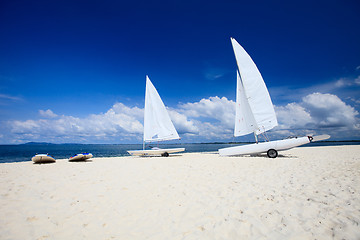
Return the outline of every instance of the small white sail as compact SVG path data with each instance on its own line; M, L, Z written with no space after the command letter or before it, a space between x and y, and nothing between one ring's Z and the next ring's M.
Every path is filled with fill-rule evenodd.
M149 142L154 141L161 141L166 140L179 139L179 136L170 118L165 106L160 97L157 91L147 75L146 78L146 87L145 100L144 123L144 142L147 141Z
M236 120L234 136L240 136L249 134L250 129L257 134L267 131L278 125L278 124L273 105L269 94L260 72L251 58L248 54L235 39L231 38L231 40L237 63L240 76L241 89L240 90L241 97L237 97L237 104L244 105L243 101L248 102L249 108L246 105L238 109L244 113L236 114ZM239 124L238 122L243 122L243 124ZM239 92L239 85L238 90Z

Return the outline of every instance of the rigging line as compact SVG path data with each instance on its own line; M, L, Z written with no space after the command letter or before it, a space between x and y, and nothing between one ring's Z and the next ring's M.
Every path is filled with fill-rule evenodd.
M270 141L266 133L265 127L263 125L262 127L264 131L261 133L262 135L265 139L265 141L269 142Z
M266 134L266 132L262 132L264 133L261 133L263 137L264 137L267 142L269 142L269 140Z

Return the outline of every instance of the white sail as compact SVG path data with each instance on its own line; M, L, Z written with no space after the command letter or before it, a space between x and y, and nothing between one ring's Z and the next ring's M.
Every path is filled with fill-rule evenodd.
M245 135L250 133L250 131L259 134L268 130L269 130L278 125L273 105L269 94L260 72L251 58L248 54L235 39L231 38L232 45L234 50L240 76L240 93L241 97L237 97L237 104L244 105L243 101L248 102L248 106L237 107L242 113L236 114L236 120L234 136L240 136ZM239 85L238 90L239 92Z
M146 87L145 100L144 123L144 142L169 140L175 139L179 139L179 136L170 118L165 106L160 97L157 91L147 75L146 77Z
M237 82L236 103L236 108L235 123L234 136L241 136L249 134L254 132L254 127L257 128L257 125L253 116L253 114L251 111L249 103L244 91L243 83L242 82L239 74L237 70Z

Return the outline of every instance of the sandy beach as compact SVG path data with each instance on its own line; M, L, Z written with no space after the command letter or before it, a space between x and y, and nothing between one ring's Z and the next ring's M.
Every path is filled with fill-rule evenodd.
M0 164L0 239L152 239L156 240L163 239L360 239L360 146L333 146L297 148L282 152L278 158L270 159L264 156L248 157L221 157L216 153L188 153L167 157L158 157L144 158L138 157L94 158L88 162L68 162L65 158L52 164L34 164L30 162L8 163Z

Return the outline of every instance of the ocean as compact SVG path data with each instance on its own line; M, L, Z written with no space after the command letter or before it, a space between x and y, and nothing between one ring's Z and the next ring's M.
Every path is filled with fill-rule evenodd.
M96 157L109 157L128 156L127 150L137 150L142 149L142 144L22 144L20 145L0 145L0 163L20 162L25 161L30 161L33 156L38 153L47 153L57 159L67 159L78 153L87 152L92 153ZM187 150L184 152L209 152L216 151L220 148L235 146L240 144L216 143L186 143L182 144L165 144L153 145L161 148L174 147L183 147ZM340 145L360 145L360 142L353 142L316 142L302 146L306 147Z

